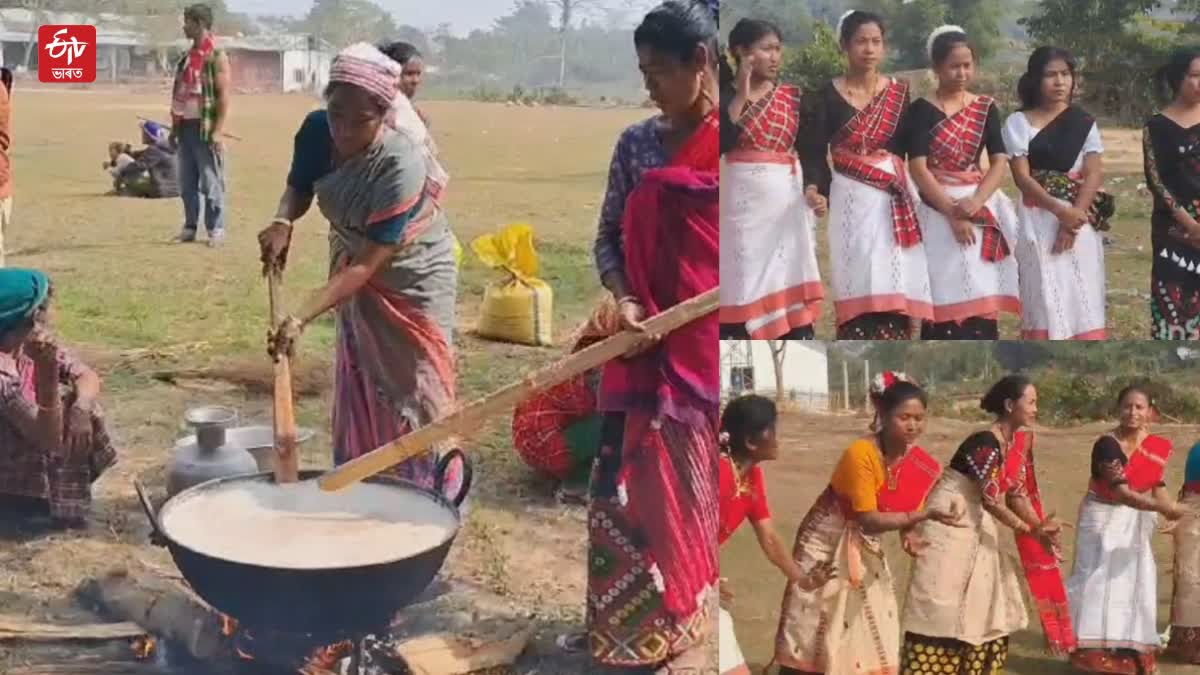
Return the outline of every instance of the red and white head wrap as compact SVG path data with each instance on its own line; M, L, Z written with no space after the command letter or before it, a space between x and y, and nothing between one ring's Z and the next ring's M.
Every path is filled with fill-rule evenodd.
M346 48L335 57L331 65L330 84L349 84L361 88L389 109L392 105L399 90L402 67L369 43L357 43Z
M872 399L877 399L883 395L889 388L898 382L906 382L915 384L912 379L902 372L890 371L884 371L877 374L872 380L870 388L870 395Z

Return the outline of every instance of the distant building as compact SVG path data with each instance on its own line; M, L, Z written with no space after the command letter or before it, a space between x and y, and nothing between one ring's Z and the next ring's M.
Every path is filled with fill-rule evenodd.
M37 30L39 25L91 24L97 26L97 82L116 82L134 79L170 77L177 60L189 46L181 31L167 42L156 42L147 37L137 18L110 14L87 15L68 13L40 12L14 8L0 10L0 64L19 70L27 64L30 71L36 70L38 61ZM334 51L330 45L310 35L286 34L267 34L254 36L218 36L217 45L227 51L231 63L233 86L238 89L274 92L321 91L326 86Z
M784 397L789 403L806 410L829 411L830 405L827 347L825 343L812 341L789 341L786 346L782 366ZM727 340L720 343L722 397L727 399L743 394L754 393L772 398L776 396L776 374L769 340Z

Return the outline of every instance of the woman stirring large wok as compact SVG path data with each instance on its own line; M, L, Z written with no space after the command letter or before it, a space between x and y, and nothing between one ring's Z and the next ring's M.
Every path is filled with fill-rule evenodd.
M336 362L333 413L334 462L340 465L440 417L454 407L455 373L450 339L455 316L456 272L452 236L436 199L429 197L423 139L397 120L413 117L408 99L400 92L401 67L374 47L361 43L345 49L334 59L326 92L327 109L309 113L296 135L292 165L274 221L258 235L266 268L281 270L286 261L294 223L309 211L314 199L330 224L330 280L279 326L269 340L271 353L290 352L304 329L328 310L336 310ZM425 487L433 486L437 457L431 452L398 465L391 473Z

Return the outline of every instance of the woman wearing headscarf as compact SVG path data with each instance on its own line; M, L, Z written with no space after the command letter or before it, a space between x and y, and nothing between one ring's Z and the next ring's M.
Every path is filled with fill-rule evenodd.
M1190 449L1186 465L1184 483L1179 496L1179 504L1190 511L1173 526L1172 531L1175 540L1174 583L1170 637L1167 653L1185 663L1200 664L1200 442Z
M259 236L264 264L271 268L285 265L294 221L307 213L315 197L331 228L330 278L272 335L271 352L290 349L305 327L332 308L336 310L336 362L333 413L334 461L340 465L447 413L455 402L455 372L451 344L455 310L456 272L451 235L437 201L427 194L428 173L423 141L413 134L424 130L423 124L405 132L396 128L397 106L408 102L399 92L400 66L371 45L359 43L340 52L331 67L327 109L310 113L295 136L293 163L275 219ZM434 485L436 455L429 453L400 464L391 473L425 486Z
M97 374L60 347L48 328L51 291L49 279L40 271L13 268L0 270L0 499L5 511L49 515L56 526L84 527L91 502L91 484L116 461L116 453L110 441L97 400L102 385Z
M591 480L588 615L592 658L601 665L664 672L704 672L709 654L705 648L716 612L718 502L717 481L717 419L719 399L716 313L658 341L643 341L649 352L608 363L602 374L598 408L605 414L600 454ZM615 147L594 251L602 282L617 300L622 329L644 331L644 319L717 287L719 272L719 127L717 103L717 32L715 8L694 0L668 0L647 14L633 35L647 91L662 113L625 129Z

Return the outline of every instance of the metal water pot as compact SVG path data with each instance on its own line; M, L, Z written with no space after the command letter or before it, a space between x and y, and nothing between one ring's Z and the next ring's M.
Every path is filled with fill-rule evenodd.
M177 443L167 471L168 498L184 490L209 480L243 474L258 473L258 464L253 455L245 448L227 443L227 431L237 422L238 414L234 409L220 406L205 406L188 410L185 414L185 420L196 434Z

